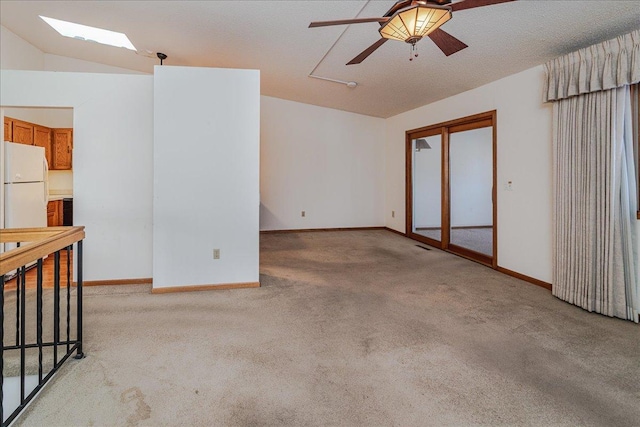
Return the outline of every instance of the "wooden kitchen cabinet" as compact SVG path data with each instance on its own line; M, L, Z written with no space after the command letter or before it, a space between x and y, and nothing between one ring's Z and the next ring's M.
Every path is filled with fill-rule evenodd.
M4 120L4 141L8 141L11 142L12 140L13 120L9 118L5 117Z
M34 125L30 123L17 120L13 120L12 133L12 142L16 143L20 143L30 145L34 145Z
M50 169L55 170L72 170L73 129L69 128L50 128L36 124L23 121L8 117L5 117L4 128L4 141L40 146L45 148L45 155Z
M47 226L50 227L55 226L55 223L57 219L56 210L56 205L55 201L49 201L47 205Z
M67 170L72 169L72 159L73 137L73 133L72 129L64 129L61 128L57 129L53 129L52 151L53 151L52 165L51 169L62 170Z
M49 201L47 205L47 227L63 226L63 200L56 200L54 201Z
M52 162L52 158L51 139L52 129L42 126L36 125L34 127L34 145L46 148L45 149L45 156L48 164L51 168Z

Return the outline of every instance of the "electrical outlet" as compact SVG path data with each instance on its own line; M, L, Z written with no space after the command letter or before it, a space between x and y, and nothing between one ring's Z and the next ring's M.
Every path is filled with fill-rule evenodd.
M306 212L305 211L301 211L301 217L306 217Z
M392 218L395 218L395 211L392 211Z
M220 249L213 249L213 259L220 259Z

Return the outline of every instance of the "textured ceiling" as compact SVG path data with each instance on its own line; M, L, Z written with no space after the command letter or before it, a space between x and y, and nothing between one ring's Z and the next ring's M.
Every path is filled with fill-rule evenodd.
M394 1L110 1L15 1L1 0L0 5L0 23L46 53L71 57L150 73L158 61L126 50L61 37L37 16L42 15L126 33L139 51L165 52L168 56L167 65L261 69L261 94L380 117L388 117L476 87L545 62L560 55L640 28L640 1L546 1L526 0L454 12L453 19L444 25L443 29L468 44L468 48L447 58L427 38L418 43L419 58L409 63L409 45L390 40L360 65L345 66L347 62L379 38L376 23L308 29L308 23L312 21L381 16L393 5ZM359 83L357 88L307 77L313 69L318 76Z

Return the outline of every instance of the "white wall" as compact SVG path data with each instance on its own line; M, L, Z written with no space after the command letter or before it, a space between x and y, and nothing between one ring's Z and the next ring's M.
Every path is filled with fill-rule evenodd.
M43 70L44 66L44 57L43 52L38 49L10 31L3 26L0 26L0 68L4 69L25 70Z
M153 92L153 76L148 76L2 70L0 76L0 105L48 107L70 107L74 109L74 223L86 226L84 280L108 280L152 277L152 196Z
M261 103L261 117L260 230L267 230L376 226L384 226L384 150L385 120L377 118L263 96ZM301 217L301 211L305 211L306 217Z
M73 128L73 110L65 108L58 108L56 109L43 109L42 120L41 125L52 128Z
M63 193L66 195L73 195L73 172L70 170L49 170L48 176L49 194L59 194Z
M493 206L492 199L493 177L493 127L488 127L461 132L451 133L450 138L450 204L451 226L491 226L493 222Z
M81 72L88 73L132 74L147 74L138 71L91 62L73 58L50 54L44 54L44 70L51 71Z
M405 232L405 131L458 118L496 109L497 113L498 187L497 191L498 213L498 265L503 267L548 282L552 281L552 140L551 105L541 103L544 70L539 66L455 96L387 119L386 158L386 183L385 220L388 227ZM505 191L504 186L508 180L513 182L514 191ZM396 211L395 219L391 217L392 209Z
M70 108L5 108L5 116L6 116L52 128L73 128L73 110Z
M37 124L41 124L42 120L41 113L44 109L34 108L9 108L5 107L4 112L5 116L15 119L17 119Z
M45 53L28 42L15 34L5 27L0 25L0 69L24 70L77 72L92 73L131 74L146 74L138 71L67 57ZM11 116L9 113L4 114Z
M154 288L194 285L204 285L249 282L259 282L259 182L260 122L260 75L258 71L245 70L156 66L154 80L154 143L153 270ZM213 260L213 249L220 249L220 260Z

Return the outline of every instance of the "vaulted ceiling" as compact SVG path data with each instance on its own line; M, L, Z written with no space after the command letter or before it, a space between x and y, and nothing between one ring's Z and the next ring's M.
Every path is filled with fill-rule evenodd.
M456 12L442 28L467 44L469 48L447 57L428 39L418 42L419 58L409 62L409 45L395 41L387 42L361 64L346 66L347 62L379 38L377 23L308 29L308 24L312 21L381 16L394 4L394 0L310 1L1 1L0 6L0 23L44 52L151 73L159 62L154 53L159 51L168 55L167 65L260 69L262 94L379 117L388 117L456 94L545 62L560 55L638 29L640 21L639 1L552 1L524 0ZM62 37L40 19L38 15L46 16L126 33L140 53ZM355 90L340 84L308 77L311 72L316 76L359 83Z

